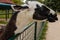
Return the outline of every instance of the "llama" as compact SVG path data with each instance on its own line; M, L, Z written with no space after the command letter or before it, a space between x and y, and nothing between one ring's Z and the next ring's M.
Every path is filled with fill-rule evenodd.
M39 2L35 1L28 1L28 3L20 6L15 6L11 5L12 9L17 12L13 13L13 14L10 20L6 26L5 30L4 30L3 34L0 38L0 40L7 40L15 34L22 32L21 31L26 25L35 20L37 21L38 20L46 20L50 22L54 22L58 20L57 15L55 12L56 11L54 11L43 4Z

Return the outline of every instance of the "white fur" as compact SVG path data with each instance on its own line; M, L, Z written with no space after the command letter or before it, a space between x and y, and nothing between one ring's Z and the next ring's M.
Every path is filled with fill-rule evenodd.
M40 7L43 5L45 5L37 1L28 1L28 7L30 8L34 8L32 9L38 8L36 7L37 3Z
M16 24L17 28L18 29L14 32L16 33L20 33L22 30L23 29L24 29L26 25L33 21L33 16L32 18L34 11L34 10L29 11L31 10L28 9L26 9L24 10L19 13L18 12Z
M33 10L38 7L36 7L37 3L41 8L43 6L41 5L45 5L37 1L28 1L26 5L26 3L20 6L27 6L32 10Z

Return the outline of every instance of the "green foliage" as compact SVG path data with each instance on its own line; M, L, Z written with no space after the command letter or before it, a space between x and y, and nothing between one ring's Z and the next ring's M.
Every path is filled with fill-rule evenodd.
M60 10L60 0L46 0L45 3L45 4L51 8L56 11L56 10Z
M36 0L42 3L44 3L44 0Z
M38 1L43 3L50 7L51 8L56 11L56 10L60 12L60 0L49 0L41 1L43 0L38 0Z
M12 0L14 3L18 5L22 4L21 0Z
M47 21L44 27L40 36L40 39L38 40L46 40L46 32L48 28L48 24L47 26L48 22Z
M6 15L4 14L1 15L0 13L0 19L3 18L3 19L6 18ZM9 14L9 18L11 18L12 14Z
M6 24L7 23L6 18L6 14L5 10L0 10L0 24ZM11 18L12 14L11 10L10 12L9 10L9 15L8 19Z
M0 24L7 24L7 22L5 21L0 21Z

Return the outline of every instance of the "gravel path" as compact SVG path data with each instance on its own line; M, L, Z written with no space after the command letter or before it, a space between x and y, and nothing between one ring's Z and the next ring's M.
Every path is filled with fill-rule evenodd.
M58 15L58 21L54 23L48 23L48 28L46 38L46 40L60 40L60 15Z

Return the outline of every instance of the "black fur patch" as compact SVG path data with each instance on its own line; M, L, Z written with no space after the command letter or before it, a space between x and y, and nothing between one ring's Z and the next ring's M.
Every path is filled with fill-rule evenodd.
M33 15L33 19L39 20L43 20L46 19L50 11L49 9L44 6L40 7L39 5L35 5L38 7L35 9L35 13Z
M22 9L26 9L30 7L26 6L21 6L17 5L13 7L18 10Z
M58 20L57 15L58 14L54 14L55 21L56 20Z

